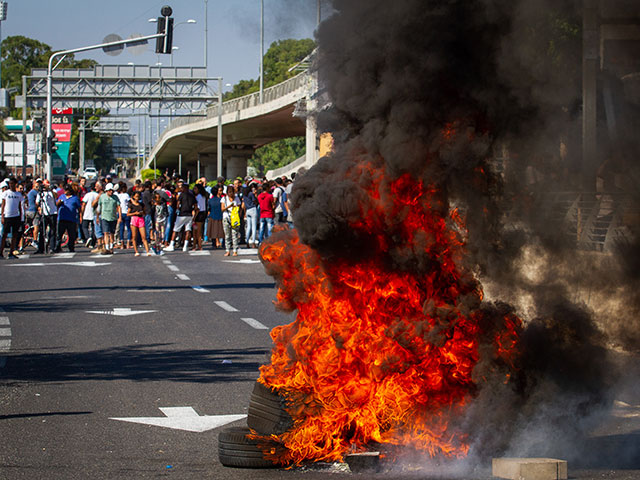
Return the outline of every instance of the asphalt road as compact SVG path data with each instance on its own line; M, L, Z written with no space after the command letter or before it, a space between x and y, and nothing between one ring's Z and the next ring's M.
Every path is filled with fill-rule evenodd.
M178 413L203 416L246 415L251 390L271 347L270 328L292 321L293 316L274 310L275 285L252 252L236 257L223 257L223 251L206 251L201 255L173 252L161 257L134 257L131 252L107 256L92 255L83 247L74 255L34 256L0 262L0 401L0 479L129 479L171 477L182 479L246 479L367 477L371 474L353 475L342 465L292 469L253 470L225 468L217 459L217 437L221 427L196 432L147 424ZM571 471L571 478L640 478L640 471ZM480 466L470 478L490 478L489 464ZM437 474L409 473L412 478L435 478ZM146 423L116 420L135 417ZM242 419L226 425L244 425ZM182 410L159 410L182 406ZM378 477L394 477L398 474L385 474ZM187 425L178 418L176 425Z

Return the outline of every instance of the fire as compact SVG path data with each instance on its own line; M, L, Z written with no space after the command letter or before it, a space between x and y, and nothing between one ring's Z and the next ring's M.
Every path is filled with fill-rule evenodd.
M474 378L474 368L479 364L483 344L491 346L493 360L514 369L520 319L506 314L499 325L488 325L481 308L483 296L481 286L464 266L466 234L462 212L442 201L435 187L406 174L395 180L387 180L382 169L362 162L352 174L366 179L367 201L362 204L360 220L349 226L357 233L372 240L376 253L365 260L334 259L325 262L316 251L301 242L295 230L279 229L259 252L268 272L278 279L277 303L281 308L298 311L295 322L274 329L271 334L274 344L270 364L261 367L260 381L279 390L289 399L289 411L295 423L290 430L274 438L286 447L286 454L277 458L279 462L299 464L304 461L337 461L353 450L364 449L373 442L410 447L433 456L460 457L468 452L468 434L450 427L451 420L461 415L483 380ZM409 262L394 270L388 266L399 258L416 258L428 259L418 266Z

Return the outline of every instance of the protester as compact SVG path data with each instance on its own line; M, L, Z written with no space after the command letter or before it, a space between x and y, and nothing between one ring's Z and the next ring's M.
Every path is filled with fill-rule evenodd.
M163 241L165 234L165 228L168 221L169 213L167 203L159 192L154 193L154 206L155 210L154 214L155 222L155 233L156 231L154 250L156 254L163 254Z
M115 191L115 187L111 182L105 186L105 193L98 199L98 208L100 213L101 225L104 236L104 243L105 249L104 254L113 254L113 249L115 241L115 234L117 222L121 215L121 209L119 199L114 193Z
M260 225L259 242L260 244L271 235L271 231L273 227L275 212L274 214L275 204L274 198L269 191L268 185L264 185L258 188L258 201L260 209Z
M243 197L246 225L246 243L249 248L257 248L256 241L258 227L258 199L256 194L257 192L257 184L251 183L247 189L247 193Z
M66 184L64 187L64 194L59 197L56 204L58 208L58 237L55 252L61 252L62 237L66 231L68 237L68 248L70 252L74 252L77 232L77 223L80 210L82 205L79 199L75 194L72 184Z
M221 200L222 190L219 186L215 185L211 190L211 195L208 202L209 217L208 220L208 236L212 243L212 248L222 248L222 240L224 237L224 232L222 222Z
M193 250L202 250L203 237L204 233L204 223L207 218L207 195L204 187L200 184L196 184L194 187L194 192L196 199L198 210L198 212L195 218L193 226Z
M235 188L229 184L226 195L221 200L221 207L223 218L223 228L225 236L225 256L229 256L232 248L234 257L238 255L238 245L240 237L240 214L241 206L240 199L235 194Z
M173 252L174 248L176 234L185 229L185 235L183 251L188 251L190 238L192 230L193 222L198 212L198 208L196 199L192 192L188 189L188 184L181 181L178 184L180 192L177 198L177 212L178 212L169 246L164 250Z
M132 240L135 256L139 256L138 247L138 234L139 234L148 257L152 255L149 249L149 245L147 241L145 232L144 207L141 202L141 191L134 191L129 203L129 209L128 214L131 218L131 222Z
M127 190L127 184L123 181L118 182L118 190L116 193L120 203L121 214L119 220L119 229L118 240L117 242L120 249L126 249L131 247L131 228L130 223L131 219L128 215L128 209L130 200L130 196Z
M53 251L56 249L57 233L57 214L56 201L53 193L50 188L50 184L48 180L44 180L43 184L43 188L36 198L36 202L38 213L42 220L41 223L42 227L37 244L37 250L34 254L43 254L45 251L45 241L47 242L49 251Z
M14 253L18 244L18 239L20 238L22 225L22 218L24 214L24 196L17 189L17 182L15 178L10 178L8 184L9 189L3 193L0 205L1 217L1 221L3 226L2 239L0 246L0 258L3 258L3 252L8 234L11 233L11 242L9 258L18 258Z

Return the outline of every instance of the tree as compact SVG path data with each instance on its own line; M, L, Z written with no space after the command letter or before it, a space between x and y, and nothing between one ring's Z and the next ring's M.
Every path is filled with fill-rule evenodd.
M249 161L249 165L257 170L262 176L266 171L282 167L301 157L305 154L305 137L293 137L276 141L259 148L255 152L253 156Z
M288 72L289 68L293 67L311 53L315 47L315 42L311 39L302 39L300 40L289 39L273 42L266 53L263 60L264 72L264 87L266 88L282 82L296 75L298 72ZM224 100L228 100L259 91L259 79L251 79L249 80L241 80L233 86L233 90L224 94Z
M22 80L22 75L31 75L31 68L47 68L49 59L53 51L50 46L37 40L22 36L9 36L3 40L1 45L2 51L2 83L6 88L17 87L21 92ZM98 63L91 59L75 60L74 56L70 53L61 63L59 68L90 68Z
M107 171L113 166L114 162L112 151L112 137L107 135L101 135L91 130L87 129L85 132L85 159L93 159L97 170ZM102 109L76 109L74 117L69 151L75 153L75 158L79 164L79 139L80 135L79 122L83 114L88 121L97 120L99 117L108 115L110 111ZM79 165L73 165L72 167L79 167Z

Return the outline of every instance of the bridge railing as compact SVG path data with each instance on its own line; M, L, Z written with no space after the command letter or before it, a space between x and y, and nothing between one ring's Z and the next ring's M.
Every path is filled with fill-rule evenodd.
M307 70L285 81L263 90L263 104L269 103L287 95L303 87L307 84L309 78ZM212 105L204 109L192 112L193 116L186 116L172 121L168 126L161 136L161 138L171 130L181 126L202 121L204 116L211 118L217 117L218 113L218 105ZM259 92L228 100L222 104L222 115L261 105Z

